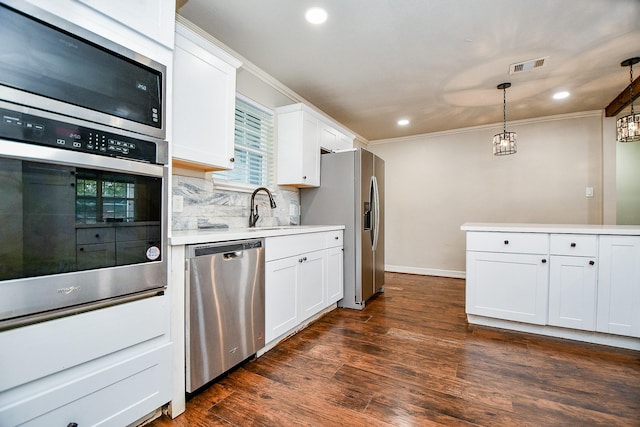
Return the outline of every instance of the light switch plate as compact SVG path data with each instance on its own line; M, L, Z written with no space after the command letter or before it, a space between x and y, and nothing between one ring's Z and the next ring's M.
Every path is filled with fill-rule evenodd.
M589 197L593 197L593 187L586 187L586 189L585 196L591 198Z

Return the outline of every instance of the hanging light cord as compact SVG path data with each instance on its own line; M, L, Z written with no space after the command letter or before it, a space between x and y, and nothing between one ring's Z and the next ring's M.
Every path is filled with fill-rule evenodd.
M506 87L504 87L503 90L503 132L506 136Z

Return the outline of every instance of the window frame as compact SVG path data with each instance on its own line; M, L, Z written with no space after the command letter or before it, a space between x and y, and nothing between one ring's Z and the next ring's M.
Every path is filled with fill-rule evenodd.
M273 190L276 186L276 129L276 118L275 111L239 93L236 93L236 100L239 100L260 111L271 116L271 136L270 147L267 148L266 153L268 157L267 161L268 163L266 176L267 181L260 184L254 184L226 179L222 174L231 172L231 170L227 171L219 171L211 173L211 178L216 188L224 190L229 190L243 192L251 192L260 187L266 187ZM235 149L236 141L235 111L237 107L237 102L234 108L234 158L237 158Z

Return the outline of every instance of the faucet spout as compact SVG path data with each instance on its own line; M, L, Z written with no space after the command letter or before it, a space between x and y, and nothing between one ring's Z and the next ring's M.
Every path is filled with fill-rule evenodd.
M258 210L258 206L255 206L255 196L259 191L263 191L267 193L270 202L270 206L272 209L276 208L276 204L274 199L270 191L265 187L259 187L254 190L251 196L251 201L249 219L249 227L255 227L256 224L259 218Z

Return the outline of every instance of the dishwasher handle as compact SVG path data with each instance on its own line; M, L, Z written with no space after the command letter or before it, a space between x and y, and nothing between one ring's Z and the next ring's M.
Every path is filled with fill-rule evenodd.
M237 258L241 258L243 254L243 251L236 251L232 252L228 252L223 254L223 258L226 260L236 259Z

